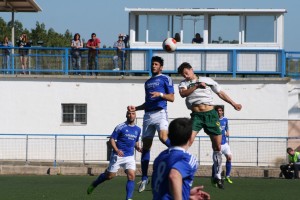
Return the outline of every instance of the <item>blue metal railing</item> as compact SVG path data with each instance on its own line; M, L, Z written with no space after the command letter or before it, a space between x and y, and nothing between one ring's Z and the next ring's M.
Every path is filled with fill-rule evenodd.
M286 63L286 76L291 77L296 79L300 79L300 52L298 51L288 51L285 53Z
M125 49L126 53L119 61L120 70L114 71L113 58L116 54L115 48L100 48L96 58L98 62L98 70L90 70L88 66L88 49L84 47L81 51L81 69L77 70L73 70L71 59L71 49L67 47L66 48L46 47L39 47L21 48L24 49L29 49L28 60L28 67L24 71L21 67L19 49L18 47L9 48L11 53L7 59L2 51L8 47L0 47L0 65L1 63L0 73L7 74L18 74L24 72L28 74L49 74L70 75L79 73L83 75L94 73L101 73L105 75L132 74L151 74L150 65L152 55L158 55L165 58L164 73L171 74L177 74L177 67L184 61L191 62L196 73L201 74L220 74L234 77L246 75L256 75L284 77L290 76L295 77L299 77L299 59L300 52L285 52L284 50L264 49L179 49L172 54L168 54L161 49L141 49L133 48ZM194 58L189 58L194 55ZM122 58L124 62L121 62Z

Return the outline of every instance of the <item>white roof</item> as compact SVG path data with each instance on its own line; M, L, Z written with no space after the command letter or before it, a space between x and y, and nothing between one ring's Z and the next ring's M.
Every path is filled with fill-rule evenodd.
M208 14L234 14L239 15L244 13L247 14L280 14L287 13L287 9L229 9L209 8L125 8L125 11L127 11L131 13L144 14L142 13L155 14L174 14L172 15L179 14Z

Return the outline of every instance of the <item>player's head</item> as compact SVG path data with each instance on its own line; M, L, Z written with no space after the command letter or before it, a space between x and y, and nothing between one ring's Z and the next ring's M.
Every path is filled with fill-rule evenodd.
M177 118L170 123L168 131L169 131L168 136L168 137L170 140L172 146L181 146L187 144L192 134L192 122L190 119L186 118Z
M178 74L181 74L185 79L190 80L194 78L194 74L192 66L187 62L183 62L178 68Z
M220 118L221 117L224 115L224 110L222 106L216 106L215 108Z
M164 62L163 58L162 58L158 56L153 56L151 60L151 69L152 75L156 75L161 73L162 71L162 67L163 69Z
M127 111L126 114L127 122L130 123L134 123L136 119L136 112L134 111Z
M287 153L290 155L294 155L294 150L292 148L288 147L287 149Z

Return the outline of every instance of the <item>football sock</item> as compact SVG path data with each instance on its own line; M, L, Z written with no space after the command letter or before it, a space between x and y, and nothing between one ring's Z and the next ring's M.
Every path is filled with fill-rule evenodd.
M230 176L231 168L231 161L226 161L226 176Z
M214 177L215 172L214 169L214 165L212 165L212 173L211 177L215 178Z
M148 178L147 174L148 170L149 163L150 159L150 150L145 150L144 148L142 154L141 158L141 162L142 174L142 180L147 180Z
M213 161L214 165L215 177L219 179L221 179L222 163L222 153L219 151L214 151L213 154Z
M134 190L134 185L135 187L134 181L130 180L127 180L126 189L126 199L132 199L133 194Z
M99 175L97 179L93 182L93 186L97 187L95 186L97 186L103 182L107 180L106 175L107 174L103 173Z
M172 146L171 145L169 138L165 141L165 145L168 147Z

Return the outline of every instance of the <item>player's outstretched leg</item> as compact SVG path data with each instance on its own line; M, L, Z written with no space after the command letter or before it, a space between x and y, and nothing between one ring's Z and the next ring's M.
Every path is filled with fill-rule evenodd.
M218 187L214 180L215 173L214 169L214 165L212 165L212 170L211 181L211 185L216 188Z
M90 195L98 185L107 180L107 178L106 173L101 173L103 174L100 174L98 178L91 184L89 186L87 189L87 194Z
M214 183L217 184L218 188L223 189L224 189L223 179L222 181L221 177L222 163L222 153L219 151L214 151L213 154L213 163L214 163L213 165L215 174L214 177Z
M146 186L149 182L148 179L148 174L147 176L148 169L150 158L150 150L145 150L144 148L142 153L141 160L142 175L142 179L139 186L138 191L140 192L144 191Z

